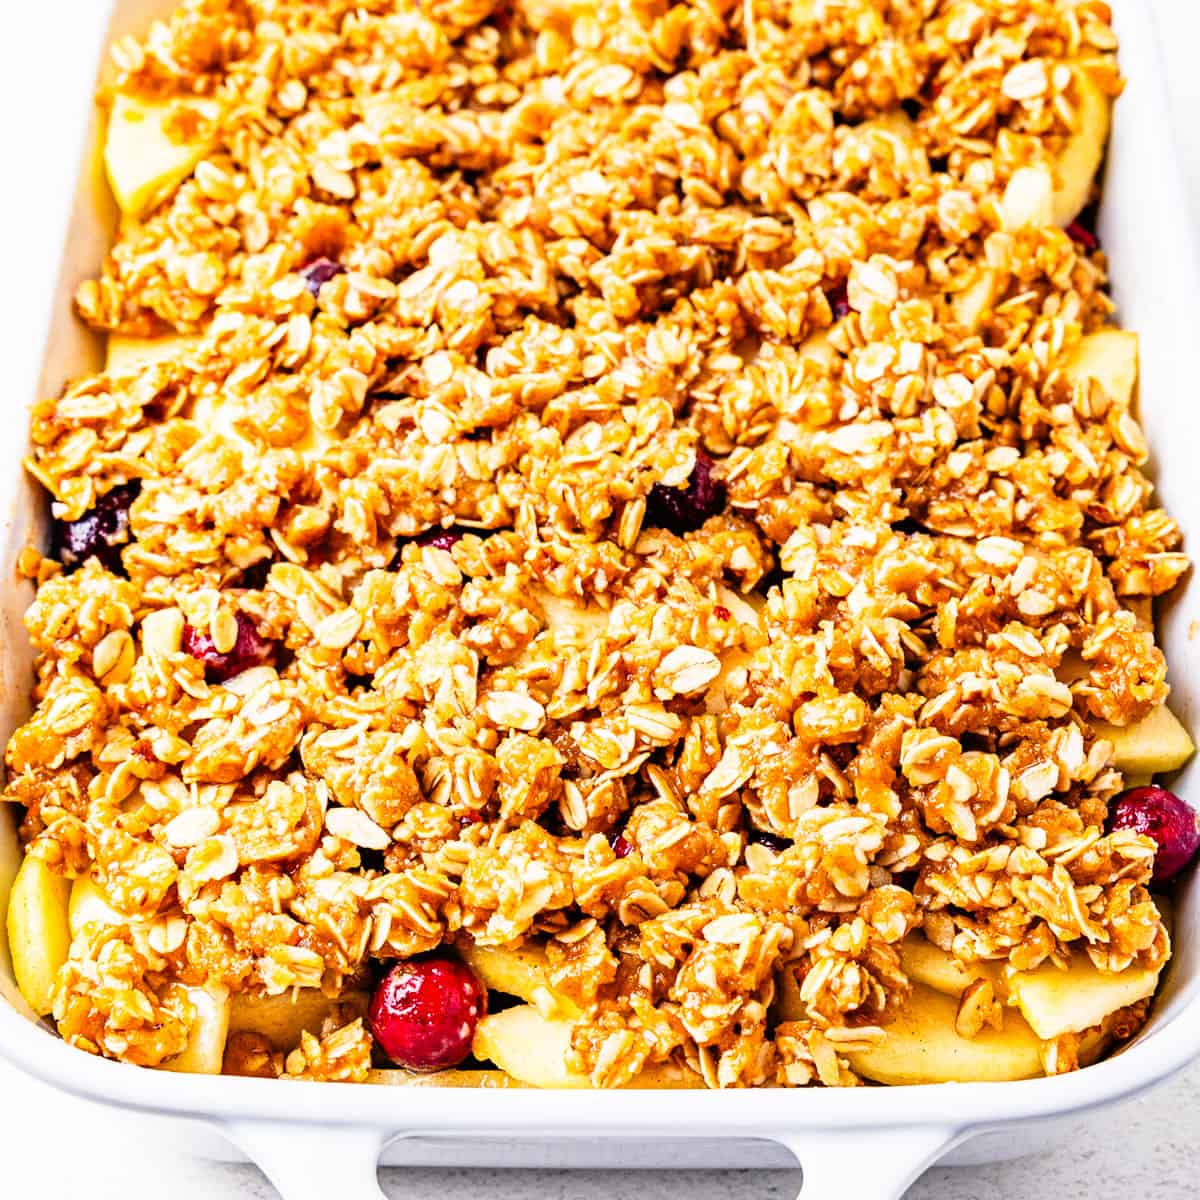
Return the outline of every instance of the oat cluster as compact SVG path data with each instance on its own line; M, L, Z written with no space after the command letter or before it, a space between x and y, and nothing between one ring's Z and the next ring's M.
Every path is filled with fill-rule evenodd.
M139 480L118 572L93 558L72 571L29 553L37 707L8 745L8 799L24 805L27 850L70 876L90 871L125 919L75 941L55 1008L63 1036L92 1052L151 1066L180 1051L194 1017L185 986L219 982L238 994L361 988L373 963L456 943L544 943L557 990L583 1007L572 1056L603 1087L673 1055L715 1086L857 1082L838 1048L876 1038L910 991L895 945L915 928L954 953L1031 967L1076 946L1106 970L1164 959L1167 935L1147 891L1154 844L1132 832L1104 833L1107 805L1123 783L1092 723L1136 721L1166 696L1164 657L1128 602L1169 591L1185 568L1175 522L1154 504L1135 414L1097 385L1072 385L1060 368L1081 338L1111 320L1103 255L1054 226L1006 229L1000 202L1015 171L1056 156L1078 120L1072 62L1115 95L1120 87L1107 5L1021 0L187 0L169 20L114 49L114 90L174 99L176 135L211 137L213 149L185 183L142 221L125 221L98 277L78 289L78 312L97 331L191 338L152 366L85 377L34 408L30 465L63 521L78 519L115 487ZM236 1070L362 1078L371 1058L362 1025L277 1060L249 1033L231 1041ZM268 650L252 667L218 682L191 645L233 654L245 625ZM776 1027L769 1012L785 973L799 986L805 1016Z

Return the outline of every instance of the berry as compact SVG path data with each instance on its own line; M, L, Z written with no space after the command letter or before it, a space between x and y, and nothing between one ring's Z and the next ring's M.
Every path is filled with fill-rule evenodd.
M628 856L633 850L633 845L622 835L617 835L611 841L612 848L617 858L622 859Z
M725 505L726 493L724 484L712 478L713 460L706 454L698 449L694 469L685 488L677 488L655 483L648 496L645 523L649 526L661 527L679 535L699 529L708 518L721 511Z
M1114 830L1131 830L1151 838L1158 845L1152 882L1161 884L1173 879L1192 861L1200 847L1200 824L1192 808L1173 793L1163 788L1152 785L1129 790L1118 798L1112 810L1110 828Z
M777 835L756 829L752 829L749 836L749 842L762 845L776 854L782 853L793 844L790 840Z
M319 294L322 287L334 277L346 273L346 268L339 263L326 257L318 257L302 267L300 273L304 280L307 288L314 298Z
M826 292L826 298L831 310L834 322L839 321L846 317L851 311L848 299L848 292L846 283L842 282L835 285Z
M250 668L272 662L274 655L274 643L262 637L249 617L240 612L236 615L237 637L233 648L225 653L218 652L210 635L189 625L185 626L182 639L182 647L189 654L204 664L206 678L209 683L222 683Z
M1085 250L1090 252L1099 249L1099 240L1094 231L1077 220L1069 224L1065 229L1070 238Z
M446 956L438 955L394 964L376 988L369 1008L369 1026L376 1043L397 1066L416 1071L434 1071L452 1068L469 1056L477 1022L487 1013L487 991L463 961Z
M121 549L132 540L129 530L130 509L140 492L141 480L134 480L113 488L98 498L94 507L75 521L53 521L51 554L69 570L77 567L90 557L96 557L110 572L122 574Z
M396 570L401 565L403 548L408 545L429 546L448 551L465 535L466 531L455 526L447 528L434 526L413 537L405 537L397 539L395 552L389 564L388 570Z

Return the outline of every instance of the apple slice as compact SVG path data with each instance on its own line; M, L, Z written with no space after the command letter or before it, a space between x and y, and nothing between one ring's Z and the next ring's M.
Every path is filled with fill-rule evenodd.
M1128 726L1115 726L1100 722L1094 722L1096 736L1110 741L1114 748L1114 765L1124 773L1132 775L1153 775L1175 771L1184 765L1196 750L1193 740L1185 728L1164 704L1157 707L1139 722Z
M133 217L141 217L168 195L186 178L208 151L211 144L207 137L176 142L167 132L168 119L175 107L174 102L119 94L114 99L110 115L104 153L105 165L112 190L122 212ZM195 99L187 101L204 123L212 122L219 113L219 105L212 100Z
M956 997L961 996L968 986L977 979L986 979L996 984L999 974L998 965L987 962L965 963L932 943L922 933L912 933L898 947L903 969L912 981L945 995Z
M18 871L9 896L7 927L10 953L17 986L25 1000L38 1016L45 1016L53 1010L52 995L57 974L68 958L71 936L68 919L68 900L71 884L69 879L54 872L39 858L27 856Z
M573 1021L545 1018L532 1005L521 1005L484 1018L477 1026L472 1051L476 1058L493 1062L499 1069L522 1083L533 1087L557 1089L586 1089L592 1086L588 1075L568 1069L566 1061L570 1046ZM638 1089L684 1089L704 1086L701 1076L669 1061L647 1067L626 1087Z
M107 925L122 924L129 919L112 906L103 891L88 874L78 878L71 884L68 911L68 918L71 937L76 936L89 925Z
M515 949L479 945L465 940L458 948L464 960L487 988L525 1000L546 1017L576 1018L579 1014L577 1006L566 998L555 994L550 983L550 970L544 948L534 944L527 944Z
M909 1003L885 1029L885 1036L877 1045L845 1055L854 1071L862 1077L879 1083L897 1085L949 1082L1006 1081L1034 1078L1043 1074L1039 1040L1027 1023L1016 1013L1006 1013L1002 1031L986 1029L970 1040L959 1035L955 1029L958 1001L922 984L915 984Z
M367 1080L369 1084L406 1087L487 1088L523 1088L527 1086L500 1070L471 1070L453 1069L427 1073L419 1073L395 1069L376 1069L369 1072Z
M134 374L144 367L185 355L201 341L200 335L179 334L153 338L140 338L114 334L107 339L105 372L111 376Z
M1138 377L1139 345L1137 334L1125 330L1104 329L1083 337L1063 366L1064 373L1074 381L1095 379L1113 400L1131 405Z
M304 988L274 996L261 996L245 993L233 995L228 1021L228 1033L253 1032L265 1037L275 1049L286 1051L296 1047L305 1031L319 1036L321 1025L336 1005L351 1005L359 1015L365 1015L369 1001L368 993L361 991L348 991L336 999L329 999L317 988Z
M211 985L205 988L188 988L188 996L196 1010L196 1015L186 1048L178 1055L162 1064L162 1069L176 1072L221 1075L228 1030L231 1006L228 990L220 985Z
M1049 961L1034 971L1015 974L1008 981L1010 1002L1016 1004L1038 1037L1048 1040L1068 1032L1081 1032L1101 1024L1107 1015L1153 995L1160 971L1133 967L1117 974L1102 973L1084 952L1072 954L1068 969L1062 970Z
M1086 70L1076 69L1075 76L1078 92L1078 125L1054 163L1053 218L1058 225L1065 226L1071 223L1088 203L1106 149L1111 121L1111 98L1095 82Z

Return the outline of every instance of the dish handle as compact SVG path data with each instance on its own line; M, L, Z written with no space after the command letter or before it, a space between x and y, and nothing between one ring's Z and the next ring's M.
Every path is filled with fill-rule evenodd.
M382 1131L340 1126L302 1126L255 1121L225 1123L220 1131L254 1162L278 1191L281 1200L387 1200L378 1180L378 1163L384 1144L390 1138Z
M939 1127L919 1126L914 1127L851 1129L825 1129L796 1133L780 1133L772 1139L787 1147L797 1158L804 1178L798 1200L901 1200L912 1183L960 1138L960 1130Z

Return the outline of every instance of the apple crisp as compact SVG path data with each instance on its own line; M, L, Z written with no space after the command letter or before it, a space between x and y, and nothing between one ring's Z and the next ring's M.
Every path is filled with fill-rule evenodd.
M1097 175L1120 82L1109 7L1097 0L188 0L141 38L119 41L101 95L120 230L96 277L78 287L79 316L108 340L107 368L34 405L28 469L51 495L52 543L21 560L37 591L26 621L37 656L33 713L8 742L6 799L23 807L26 857L9 915L14 960L25 997L73 1046L137 1065L287 1078L413 1080L381 1069L379 976L395 963L441 962L480 981L493 1006L438 1079L478 1086L788 1086L1022 1078L1076 1068L1138 1030L1169 952L1151 833L1109 819L1116 798L1186 760L1192 742L1171 713L1149 605L1187 571L1176 522L1155 503L1136 411L1137 338L1117 328L1093 223Z

